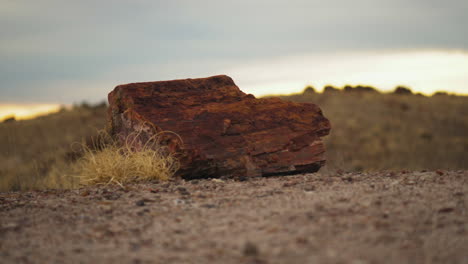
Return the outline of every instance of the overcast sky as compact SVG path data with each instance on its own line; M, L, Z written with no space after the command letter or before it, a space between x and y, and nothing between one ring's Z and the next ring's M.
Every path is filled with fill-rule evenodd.
M468 1L464 0L319 0L238 0L234 1L212 0L111 0L81 0L77 1L57 0L0 0L0 103L43 102L71 103L85 100L96 101L104 98L115 85L130 82L148 81L227 74L232 76L241 89L258 89L269 90L266 86L281 83L285 93L302 87L285 87L291 85L330 83L357 79L344 79L337 75L324 80L323 65L331 65L341 72L348 67L353 71L352 66L340 63L362 55L368 66L386 54L418 54L422 52L442 54L446 51L460 56L449 59L461 62L447 65L468 65ZM463 86L463 82L468 81L468 68L456 71L454 91L468 93L468 86ZM278 79L278 71L282 72L283 81ZM271 92L283 92L278 87ZM394 80L403 84L405 80Z

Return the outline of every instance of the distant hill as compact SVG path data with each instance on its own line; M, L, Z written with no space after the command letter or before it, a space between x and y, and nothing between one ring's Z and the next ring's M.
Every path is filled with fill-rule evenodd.
M320 106L324 114L332 123L331 133L326 139L328 163L327 168L332 169L355 170L377 170L396 169L401 170L448 169L468 169L468 97L449 95L437 92L434 96L428 97L419 94L415 95L407 87L398 87L395 92L386 94L378 92L370 87L352 87L342 90L331 87L326 88L323 93L318 93L308 86L303 93L280 97L289 101L314 103Z

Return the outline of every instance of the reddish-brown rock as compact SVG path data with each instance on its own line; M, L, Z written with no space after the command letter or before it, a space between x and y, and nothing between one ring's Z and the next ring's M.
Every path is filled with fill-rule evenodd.
M242 93L229 76L220 75L207 78L138 83L117 86L109 95L109 131L114 137L123 140L134 131L140 131L136 145L140 145L151 136L158 134L160 142L179 158L181 166L177 174L187 179L211 177L249 177L294 174L317 171L324 163L324 145L321 138L329 133L330 123L323 115L319 107L313 104L288 102L277 98L256 99L253 95Z

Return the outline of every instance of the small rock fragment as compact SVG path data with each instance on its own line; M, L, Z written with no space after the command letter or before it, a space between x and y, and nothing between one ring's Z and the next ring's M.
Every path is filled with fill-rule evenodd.
M145 204L145 200L143 199L141 200L139 200L134 203L138 206L144 206Z
M449 213L454 211L454 208L452 207L446 207L439 209L438 212L441 213Z
M180 194L183 195L190 195L190 193L186 188L182 187L178 187L177 189Z
M217 183L224 183L224 181L220 179L214 178L210 181Z
M344 178L343 176L342 181L350 183L354 181L354 178L351 176L347 176L345 177Z
M239 182L240 181L247 181L247 177L243 176L241 176L237 178Z
M201 207L211 209L211 208L215 208L217 206L213 204L204 204L202 205L201 206Z
M258 256L259 252L258 247L253 243L249 241L247 242L246 242L244 246L243 251L244 256L246 256L253 257Z
M308 239L305 237L297 237L296 240L297 243L300 244L306 244L308 243Z

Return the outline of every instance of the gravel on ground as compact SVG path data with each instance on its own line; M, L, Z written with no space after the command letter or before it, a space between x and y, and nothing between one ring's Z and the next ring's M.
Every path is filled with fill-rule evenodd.
M438 171L418 172L398 171L387 171L368 173L324 173L290 176L233 180L211 179L186 181L182 180L129 185L124 188L117 186L88 187L74 190L52 190L0 193L0 263L352 263L356 264L377 263L468 263L468 171Z

